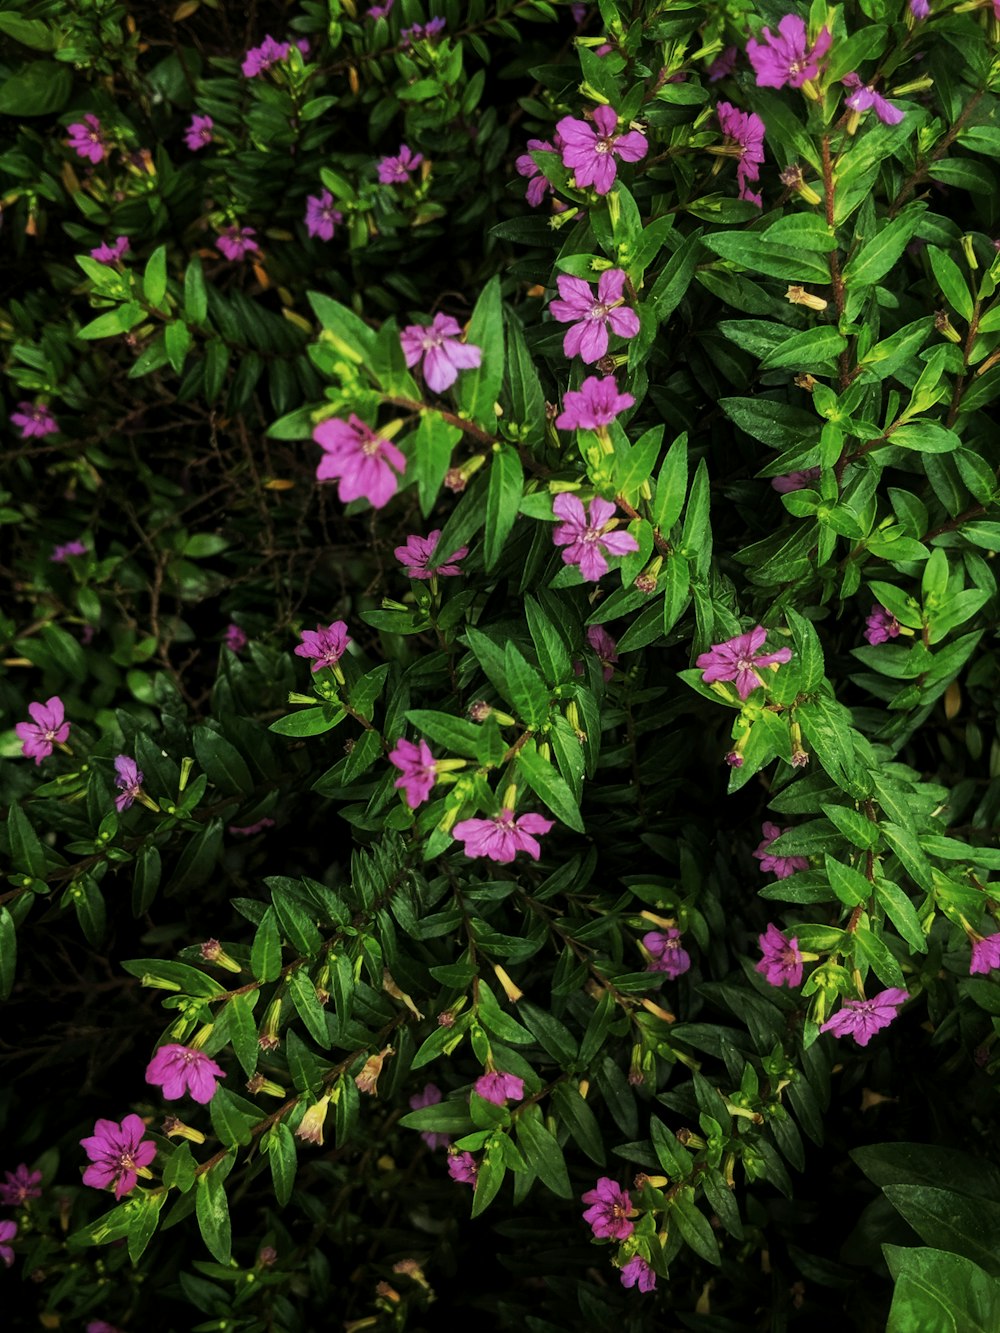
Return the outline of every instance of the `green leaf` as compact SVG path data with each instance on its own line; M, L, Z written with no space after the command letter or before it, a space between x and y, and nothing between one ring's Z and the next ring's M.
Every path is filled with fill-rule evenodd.
M16 930L13 918L8 908L0 904L0 999L7 999L11 992L15 976L17 951Z
M294 1137L291 1130L283 1121L279 1121L267 1134L266 1142L275 1196L280 1207L285 1207L291 1198L297 1167L297 1152Z
M15 73L8 76L0 87L0 114L21 117L49 115L61 111L69 99L72 88L72 74L69 65L48 60L32 60Z
M134 1266L141 1257L155 1233L159 1220L160 1212L167 1197L166 1191L158 1192L149 1191L133 1197L133 1210L130 1214L127 1235L127 1246L130 1260Z
M255 785L246 762L232 743L206 726L195 726L192 734L194 749L199 763L213 784L222 791L229 794L245 796L251 794Z
M275 980L281 971L281 942L276 914L273 907L268 907L256 931L251 951L251 970L255 979L263 983Z
M11 859L10 870L36 878L44 878L47 872L48 864L44 849L28 818L21 809L16 800L10 804L7 820L7 834L9 841Z
M424 518L428 517L435 503L446 474L451 463L452 451L461 434L460 428L443 420L438 413L427 411L422 413L414 439L413 456L415 462L420 506Z
M492 455L486 504L486 524L484 546L484 557L487 570L492 570L498 562L517 516L523 489L523 468L517 452L512 446L504 445Z
M700 254L701 240L701 227L688 236L674 252L654 282L644 305L651 307L659 324L666 322L683 299L694 275Z
M489 1137L483 1157L480 1162L476 1179L476 1188L473 1196L471 1216L476 1217L482 1214L496 1195L502 1183L507 1169L506 1156L501 1147L500 1140L505 1134L499 1129Z
M905 979L899 965L892 954L880 938L871 931L863 927L858 927L853 936L855 944L855 963L867 962L885 986L905 989Z
M168 1188L177 1188L182 1193L187 1193L195 1183L197 1166L188 1142L182 1141L173 1151L163 1166L162 1175L162 1183Z
M192 997L215 998L225 993L225 988L217 981L200 970L186 963L171 960L151 959L129 959L121 962L120 966L131 975L138 977L148 984L146 980L166 982L169 988L175 988Z
M847 840L862 850L872 850L878 845L879 837L878 825L861 813L847 807L823 803L820 808Z
M916 209L886 223L875 237L864 240L859 249L843 268L843 280L846 287L855 288L874 284L887 274L899 260L920 224L922 210ZM855 242L861 239L855 234Z
M527 726L535 730L541 728L548 719L551 702L551 694L538 672L511 641L507 641L503 654L504 672L510 702Z
M876 898L901 935L915 952L927 952L927 941L923 931L915 908L909 898L899 886L881 879L876 886Z
M231 1228L227 1198L223 1182L234 1158L230 1158L227 1167L225 1160L212 1167L198 1178L196 1189L196 1215L202 1237L210 1253L220 1263L228 1266L231 1258Z
M517 1006L519 1016L543 1048L556 1062L567 1068L572 1068L577 1058L578 1048L577 1043L564 1024L547 1011L542 1009L523 998Z
M478 424L493 433L496 427L495 404L499 395L504 372L504 342L503 319L499 276L494 276L485 287L476 302L468 328L466 339L468 344L481 348L482 356L479 368L460 372L454 390L460 407Z
M552 1091L552 1102L557 1112L573 1138L588 1157L599 1166L603 1167L606 1159L600 1126L592 1110L576 1088L566 1084L558 1084Z
M188 261L184 279L184 315L186 320L196 325L201 325L205 322L207 314L207 294L201 261L197 254L192 254Z
M507 358L506 365L506 396L510 419L516 424L522 425L527 433L527 442L532 446L540 444L544 434L545 422L545 400L538 374L526 344L520 324L513 315L507 314L506 319Z
M580 833L585 832L578 806L567 783L550 763L541 757L533 746L529 744L520 751L517 758L519 771L528 785L560 822Z
M721 1263L717 1240L708 1220L695 1205L690 1189L685 1188L671 1199L671 1208L666 1216L676 1222L677 1228L686 1243L693 1251L707 1262L717 1265Z
M847 347L847 340L831 326L823 325L792 334L781 342L762 359L759 369L763 371L780 368L795 369L816 369L817 363L834 359Z
M310 909L296 896L291 887L295 882L277 876L266 878L265 883L272 892L272 901L282 933L293 948L302 956L313 957L319 952L323 943L323 937L314 920Z
M883 1253L896 1284L885 1333L992 1333L1000 1327L1000 1284L969 1259L938 1249L927 1247L906 1248L883 1243Z
M295 970L288 978L288 990L295 1008L313 1039L324 1049L329 1049L331 1042L326 1013L317 997L315 985L310 976L308 969L303 967Z
M172 320L164 328L164 347L169 362L173 370L178 374L182 373L185 361L192 344L192 336L185 322L181 320Z
M167 286L167 246L163 244L156 248L150 256L145 266L142 283L143 294L147 303L154 308L160 307L166 294Z
M542 609L537 600L530 596L525 596L524 609L532 639L545 680L551 686L555 687L572 677L572 659L559 631Z
M1000 1257L996 1245L996 1238L1000 1233L1000 1204L992 1199L970 1197L958 1194L950 1189L917 1184L890 1184L882 1187L885 1195L900 1214L928 1245L959 1254L977 1264L994 1278L1000 1276Z
M555 1138L543 1125L540 1111L536 1105L526 1107L516 1118L518 1144L522 1150L529 1168L534 1171L553 1193L562 1198L571 1198L573 1194L562 1152Z
M29 19L15 13L0 13L0 30L22 45L38 50L50 51L56 46L56 37L46 24L38 20Z
M371 363L375 355L377 335L366 323L350 310L331 298L320 293L308 292L307 297L327 336L327 341L332 342L338 353L359 365L365 362Z
M225 1011L228 1016L228 1025L229 1039L239 1062L249 1079L256 1071L259 1054L258 1034L257 1027L249 1001L245 993L233 997L228 1003Z
M316 707L308 707L279 719L269 726L269 730L281 735L296 737L321 735L335 727L348 715L343 709L332 703L326 703Z
M972 321L974 310L973 298L967 283L955 261L944 251L935 246L928 246L927 252L936 281L949 306L966 321Z
M872 892L872 886L865 877L852 867L841 863L827 852L825 858L826 870L830 885L839 900L846 906L852 908L860 903L865 902Z
M406 711L405 717L422 735L455 754L471 758L477 757L482 728L473 722L435 711L415 709Z
M791 283L809 283L826 284L830 282L829 264L813 252L787 245L767 243L760 234L740 231L731 231L707 235L703 239L703 244L727 261L735 263L748 270Z
M824 659L819 637L812 623L791 608L787 608L785 614L787 623L793 634L794 650L794 660L798 667L800 692L807 693L817 688L824 678Z
M686 431L675 439L668 450L658 474L652 512L652 522L659 531L668 534L678 520L683 509L688 479L688 439Z

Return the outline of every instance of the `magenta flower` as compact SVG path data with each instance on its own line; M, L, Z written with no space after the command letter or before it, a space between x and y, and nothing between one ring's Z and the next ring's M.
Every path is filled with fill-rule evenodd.
M70 557L82 556L87 554L87 547L82 541L74 540L67 543L54 546L49 562L58 563L63 563Z
M263 817L262 819L248 826L228 826L228 833L243 836L251 836L267 828L275 827L275 821L269 817Z
M607 426L622 412L634 405L634 397L627 393L619 393L614 375L601 378L590 376L583 381L578 391L569 390L564 394L563 411L556 419L555 425L560 429L587 429L594 430Z
M541 847L533 835L547 834L555 823L535 813L528 813L515 820L513 810L505 807L498 815L488 819L471 818L457 823L453 831L455 839L463 842L465 855L471 858L484 856L498 863L511 863L519 851L525 851L534 859L538 861Z
M798 14L788 14L779 22L779 36L774 36L766 26L762 31L763 43L752 39L747 44L747 55L755 71L757 87L783 88L786 84L797 89L818 75L820 62L830 47L832 35L824 25L813 46L809 49L805 22Z
M85 1333L122 1333L118 1328L103 1320L92 1320L87 1323Z
M558 275L557 284L561 299L551 300L549 308L556 321L573 324L564 337L563 349L567 359L579 354L585 363L592 364L604 357L608 348L608 324L619 337L632 338L638 333L640 325L637 313L624 304L623 292L626 275L621 269L610 269L602 273L599 280L596 300L590 284L583 279L564 274Z
M634 1224L627 1218L632 1209L629 1193L610 1178L601 1176L596 1183L596 1187L582 1195L582 1202L592 1205L583 1214L584 1220L590 1224L595 1238L621 1240L627 1239L634 1230Z
M713 83L719 81L732 73L737 61L739 50L737 46L729 46L722 51L709 66L707 72L708 81Z
M635 1255L620 1269L620 1276L622 1285L627 1288L637 1287L641 1293L648 1293L656 1288L656 1275L646 1260L639 1255Z
M781 495L810 487L811 483L819 479L821 472L821 468L817 466L803 470L795 471L772 478L770 485Z
M652 959L647 966L647 971L664 972L671 981L689 970L691 963L690 956L681 945L681 931L673 926L664 931L649 932L643 936L642 943Z
M554 137L554 143L539 139L529 139L526 146L528 151L516 158L515 163L516 172L521 176L527 178L529 182L526 193L526 200L532 208L538 207L543 201L547 193L554 192L554 188L530 154L535 151L559 151L563 147L561 136L557 133Z
M97 116L86 112L82 123L73 123L68 126L69 137L67 144L77 155L96 165L102 161L108 152L108 146L105 140L100 122Z
M589 626L586 632L587 642L599 659L603 668L603 678L606 683L611 680L614 673L614 665L619 661L616 642L602 625Z
M1000 932L987 937L974 939L972 946L969 971L970 975L983 974L988 974L993 970L1000 967Z
M199 151L205 147L213 141L214 120L211 116L194 114L190 124L185 131L185 143L189 150L193 152Z
M104 243L90 251L91 258L105 264L116 264L120 262L125 254L130 248L130 243L128 237L119 235L111 246Z
M33 759L37 765L52 753L55 744L64 744L69 737L70 725L64 718L64 707L60 697L52 696L44 704L33 702L27 706L32 721L15 724L15 733L22 742L22 755Z
M410 1097L409 1102L410 1108L414 1110L421 1109L425 1107L439 1104L442 1100L442 1092L434 1083L427 1083L422 1091ZM449 1134L430 1131L422 1131L421 1138L432 1151L438 1148L447 1148L451 1141Z
M909 8L912 15L916 20L921 21L930 16L930 7L929 0L909 0Z
M819 1028L821 1032L831 1031L837 1037L852 1035L859 1046L865 1047L875 1033L888 1025L896 1018L899 1006L909 998L908 993L898 988L888 988L873 998L857 1001L845 999L840 1009Z
M739 148L737 175L741 198L761 205L761 197L748 189L747 181L758 181L760 164L764 161L764 145L765 125L757 114L743 112L726 102L720 102L716 108L721 128L728 141Z
M259 246L253 238L256 234L256 229L251 227L242 227L237 224L231 224L217 237L216 246L228 260L235 262L243 259L247 253L259 251Z
M225 1071L202 1051L174 1043L159 1047L146 1069L145 1078L148 1083L161 1086L164 1100L178 1100L188 1090L194 1100L202 1104L210 1103L216 1091L216 1080L226 1077Z
M347 627L345 622L337 620L326 627L318 625L315 631L301 631L302 643L293 650L296 656L315 659L310 670L314 673L325 667L334 667L343 655L351 638L346 634Z
M460 575L462 572L457 563L468 554L468 548L464 546L458 549L446 558L442 564L433 567L430 562L442 530L437 529L430 532L426 538L413 533L408 537L405 544L394 549L395 558L405 566L405 572L409 578L420 580L428 580L434 577L450 577Z
M447 21L442 17L434 17L425 24L414 24L409 28L401 30L400 35L401 42L404 48L408 47L414 42L422 40L430 40L436 37L447 28Z
M129 1114L120 1124L104 1119L97 1119L93 1135L79 1142L91 1163L83 1173L83 1184L102 1190L114 1184L115 1199L119 1200L136 1186L138 1173L148 1167L156 1155L156 1147L153 1141L144 1141L145 1125L137 1114Z
M800 856L777 856L770 854L767 850L771 843L790 829L783 829L771 822L764 822L762 826L763 840L752 854L760 863L760 870L765 873L772 873L779 879L786 879L799 870L808 870L809 864L807 858Z
M611 190L617 175L616 157L626 162L637 162L647 154L648 146L645 136L637 131L617 133L618 115L610 106L600 105L593 112L594 128L585 121L568 116L558 122L557 129L562 139L562 159L564 166L573 170L576 185L581 188L593 185L597 194L605 195Z
M394 5L394 0L383 0L382 3L370 6L365 17L374 20L387 17Z
M248 646L248 637L241 627L234 623L230 623L226 630L223 643L228 650L238 655Z
M15 1207L22 1206L32 1199L41 1197L41 1189L42 1175L41 1171L32 1171L23 1163L17 1166L13 1172L5 1172L5 1182L0 1184L0 1202L6 1206Z
M14 1250L10 1244L16 1237L18 1230L17 1224L8 1220L0 1221L0 1258L6 1267L10 1267L14 1260Z
M291 49L291 44L287 42L279 42L269 35L266 35L261 45L247 51L241 67L243 75L249 78L265 72L278 61L286 59ZM297 39L295 44L304 56L308 54L309 44L307 39Z
M746 700L753 691L764 684L757 668L773 664L787 663L792 655L791 648L784 647L770 654L754 656L764 643L768 631L759 626L754 629L718 645L713 645L709 652L700 654L696 660L696 666L703 669L703 681L708 684L718 681L734 681L741 700Z
M460 341L462 330L456 319L438 312L429 326L411 325L401 331L400 340L408 368L412 368L422 361L422 371L428 387L436 393L441 393L455 382L460 370L476 368L481 364L482 352L479 347Z
M309 237L318 237L326 242L334 237L335 226L343 220L343 214L335 207L332 193L325 188L318 196L307 196L305 222Z
M786 984L790 988L801 985L803 971L802 956L798 949L797 938L789 939L771 922L764 934L759 935L759 944L764 957L755 965L755 970L763 975L770 985L778 987ZM787 877L779 874L779 878Z
M567 565L578 564L582 577L589 582L596 582L607 572L608 566L604 551L617 557L638 551L638 543L630 533L613 531L618 521L615 517L615 504L596 496L590 502L588 518L581 501L574 495L561 492L553 503L553 513L563 521L553 529L553 544L567 548L562 553L562 561Z
M36 405L26 401L18 403L18 410L10 415L11 423L20 428L21 438L42 438L58 432L59 426L47 407L42 404Z
M388 757L391 763L401 770L402 776L394 782L394 787L405 791L406 801L410 809L415 809L427 799L436 780L436 768L434 759L429 747L423 739L417 744L401 737Z
M485 1073L478 1078L474 1086L475 1093L485 1100L499 1106L505 1105L507 1100L516 1101L523 1100L524 1088L523 1080L515 1075L495 1071Z
M878 604L873 604L871 612L866 620L866 629L863 635L870 645L875 646L886 642L890 639L898 637L900 633L900 625L894 616L885 608Z
M364 497L377 509L386 504L398 488L397 474L405 473L406 461L399 449L388 440L373 432L368 425L352 413L346 422L336 418L327 419L313 429L313 439L326 453L317 466L316 475L318 481L339 480L338 497L344 503Z
M449 1175L457 1182L471 1185L475 1188L477 1181L478 1165L470 1152L459 1152L450 1148L447 1163Z
M418 168L424 159L421 153L414 154L405 143L400 146L399 154L395 156L386 156L379 161L377 170L380 183L387 184L407 183L410 178L410 174Z
M864 85L857 73L848 73L841 80L844 86L853 90L845 99L845 104L850 110L860 113L874 109L877 116L885 125L892 126L899 124L904 118L905 112L895 107L870 85Z
M120 813L131 807L135 799L140 795L144 776L134 760L124 755L119 755L114 761L116 775L115 784L120 793L115 799L116 810Z

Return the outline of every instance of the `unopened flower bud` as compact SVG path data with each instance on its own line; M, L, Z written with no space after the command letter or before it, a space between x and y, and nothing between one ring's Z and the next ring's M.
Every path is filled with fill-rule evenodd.
M641 1001L643 1007L649 1012L662 1021L666 1023L674 1023L677 1017L647 997Z
M523 998L523 992L513 981L507 973L504 968L494 962L492 965L496 976L509 1000L515 1003Z
M796 193L812 206L821 203L821 197L811 186L807 185L804 181L801 167L797 164L791 164L780 173L780 179L785 186Z
M162 1126L163 1132L169 1137L181 1137L195 1143L202 1144L207 1140L205 1134L198 1130L185 1124L177 1116L169 1115L164 1118Z
M280 1098L286 1097L286 1089L256 1072L246 1083L246 1090L252 1095L257 1095L263 1093Z
M805 291L803 287L796 285L789 285L786 292L786 299L793 304L803 305L811 309L819 311L826 309L829 303L826 299Z
M639 1172L634 1178L633 1184L634 1188L641 1191L647 1185L658 1189L662 1189L669 1183L668 1177L661 1175L655 1175L651 1176L643 1172Z
M809 753L803 748L801 729L797 722L792 722L789 727L792 753L791 760L793 767L800 768L807 766L810 758Z
M948 340L956 344L960 344L962 340L961 336L951 323L950 319L946 311L942 310L935 311L934 322L935 329L940 333Z
M962 236L961 241L961 245L970 270L977 270L979 266L979 262L974 250L973 239L970 233Z
M407 1277L416 1282L426 1290L430 1291L430 1286L420 1265L415 1259L409 1258L395 1262L392 1271L396 1273Z
M212 938L201 944L200 951L202 959L232 972L238 973L242 970L240 965L222 949L219 940Z
M330 1101L330 1095L326 1094L318 1101L307 1109L295 1133L303 1141L319 1145L323 1144L323 1128Z
M437 1021L438 1026L449 1028L453 1027L456 1019L456 1014L453 1010L449 1009L438 1014Z
M276 1262L278 1258L277 1250L270 1246L263 1246L259 1252L257 1258L257 1262L258 1266L267 1268L273 1266Z
M281 998L274 998L268 1006L258 1038L258 1044L261 1049L268 1051L276 1049L279 1044L278 1028L280 1023L281 1005Z

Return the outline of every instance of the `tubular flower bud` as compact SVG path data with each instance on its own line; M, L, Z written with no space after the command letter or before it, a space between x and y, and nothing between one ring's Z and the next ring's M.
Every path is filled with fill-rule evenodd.
M786 299L793 304L803 305L811 309L819 311L826 309L828 305L827 300L814 294L806 292L802 286L790 285L786 292Z
M377 1082L385 1059L389 1058L396 1053L393 1047L387 1046L377 1054L370 1056L366 1062L361 1072L355 1078L355 1084L361 1092L374 1096L377 1091Z
M267 1009L258 1039L258 1044L261 1049L268 1051L276 1049L280 1040L278 1034L281 1010L281 998L274 998Z
M948 340L956 344L960 344L962 340L961 336L952 324L946 311L942 310L935 311L934 322L935 329L940 333Z
M286 1095L286 1089L257 1072L246 1082L246 1090L252 1095L265 1094L283 1099Z
M501 965L493 963L493 968L496 976L509 1000L515 1003L523 998L523 992L513 981Z
M821 197L815 190L804 181L801 167L797 164L791 164L780 173L780 179L785 186L796 193L808 203L815 206L821 202Z
M198 1130L185 1124L177 1116L167 1115L164 1120L162 1127L165 1134L169 1137L181 1137L195 1143L202 1144L207 1140L205 1134Z

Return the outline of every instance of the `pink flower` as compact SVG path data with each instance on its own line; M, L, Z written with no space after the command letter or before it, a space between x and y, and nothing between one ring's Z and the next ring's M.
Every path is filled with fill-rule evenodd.
M435 761L427 743L421 738L418 745L401 737L388 757L391 763L401 770L402 776L394 782L394 787L405 791L406 801L410 809L415 809L427 799L436 780Z
M930 16L930 7L929 0L909 0L909 8L911 13L916 20L921 21Z
M326 242L334 237L335 226L343 220L343 214L334 207L333 194L325 188L318 196L307 196L305 222L309 237L318 237Z
M63 563L70 557L82 556L87 554L87 547L82 541L73 540L65 544L55 546L50 557L50 562Z
M22 1206L31 1200L41 1197L41 1189L42 1175L41 1171L32 1171L23 1163L17 1166L13 1172L5 1172L5 1182L0 1184L0 1200L5 1206L16 1207Z
M287 42L279 42L267 34L260 46L248 50L242 63L241 69L245 77L254 77L270 69L272 65L287 58L292 45ZM304 56L308 54L309 44L307 39L297 39L295 44Z
M383 3L372 5L367 12L366 17L373 20L387 17L394 5L394 0L383 0Z
M216 1080L226 1077L225 1071L202 1051L174 1043L159 1047L146 1069L145 1078L148 1083L161 1086L164 1100L177 1100L189 1091L194 1101L204 1104L211 1102L216 1090Z
M442 1101L442 1092L434 1083L427 1083L422 1092L412 1095L409 1100L409 1107L414 1110L438 1104ZM432 1151L438 1148L448 1148L451 1139L449 1134L430 1131L422 1131L421 1138Z
M231 622L226 631L223 642L225 647L235 654L241 653L247 646L249 641L247 636L240 626Z
M217 237L216 246L228 260L235 262L243 259L247 253L259 251L259 246L253 238L256 233L256 229L251 227L242 227L237 224L231 224Z
M83 1172L83 1183L93 1188L104 1189L113 1184L116 1201L136 1187L138 1171L147 1168L156 1155L156 1145L151 1141L144 1141L145 1126L139 1115L131 1114L126 1116L120 1124L104 1119L96 1120L94 1135L79 1141L91 1163Z
M475 1188L477 1180L478 1165L470 1152L459 1152L454 1149L449 1149L448 1161L447 1165L449 1174L455 1182L470 1184Z
M379 161L377 170L380 183L385 184L407 183L410 178L410 174L418 168L424 159L421 153L414 154L405 143L400 146L399 154L395 156L386 156Z
M896 988L888 988L872 999L858 1000L845 1000L839 1010L819 1028L821 1032L831 1031L837 1037L852 1035L859 1046L866 1046L874 1034L891 1023L897 1016L898 1007L909 998L907 991Z
M124 755L119 755L114 761L116 775L115 784L120 793L115 799L116 810L120 813L131 807L135 800L140 794L144 776L134 760Z
M526 146L528 151L516 158L515 165L516 171L521 176L527 178L529 182L526 193L526 200L532 208L538 207L543 201L547 193L553 192L554 188L530 154L536 151L556 152L562 148L561 136L555 134L553 143L539 139L529 139Z
M429 326L411 325L401 331L400 340L408 368L412 368L422 361L422 371L428 387L436 393L441 393L455 382L460 370L475 368L481 365L482 353L479 347L460 341L462 330L456 319L438 312Z
M863 85L858 73L849 73L841 79L844 86L853 90L845 100L845 105L853 111L860 113L874 109L877 116L885 125L892 126L899 124L904 118L905 112L893 106L889 101L876 91L872 85Z
M426 538L413 533L408 537L405 544L394 549L396 559L405 566L405 572L409 578L420 580L428 580L434 577L448 577L457 576L462 573L457 564L468 554L468 548L464 546L458 549L446 558L442 564L434 566L430 564L441 530L437 529L430 532Z
M983 974L988 974L993 970L1000 967L1000 932L987 937L974 939L972 946L969 971L970 975Z
M760 868L763 873L772 873L779 879L786 879L799 870L808 870L809 864L807 858L800 856L774 856L766 850L774 840L791 829L782 829L772 822L764 822L762 826L763 840L752 854L761 863Z
M18 1231L18 1225L10 1220L0 1221L0 1258L6 1267L10 1267L14 1260L14 1250L9 1243L15 1239Z
M128 237L119 235L111 246L105 243L89 251L91 258L105 264L119 264L125 253L129 251L130 245Z
M621 1240L627 1239L634 1230L634 1225L627 1217L632 1208L629 1194L610 1178L601 1176L596 1183L596 1187L582 1195L582 1202L592 1205L583 1214L584 1220L590 1224L595 1238Z
M58 432L59 426L47 407L42 404L36 405L26 401L18 403L18 410L10 415L10 422L21 429L21 438L25 439L33 437L42 438Z
M808 47L805 21L798 14L787 14L779 23L779 36L774 36L766 26L762 31L763 42L751 40L747 44L747 54L756 74L757 87L783 88L786 84L800 89L805 82L816 78L821 60L831 45L832 37L825 25L821 30L812 48Z
M708 684L718 681L734 681L741 700L746 700L753 691L764 684L759 674L758 668L772 664L787 663L793 654L788 646L766 655L754 656L764 643L768 631L759 626L754 629L725 642L711 647L710 651L700 654L696 660L696 665L703 670L703 681Z
M485 1100L500 1106L505 1105L507 1100L518 1101L523 1100L524 1088L523 1080L515 1075L495 1071L485 1073L478 1078L474 1086L475 1093Z
M785 494L809 487L813 481L818 480L821 474L821 470L818 466L777 476L771 479L771 487L781 494Z
M640 324L636 311L624 305L623 291L626 275L621 269L610 269L602 273L599 279L596 301L590 284L583 279L564 274L558 275L557 284L561 299L551 300L549 308L556 321L573 324L564 337L563 350L567 358L579 355L587 365L596 362L606 354L609 340L608 324L619 337L632 338L639 332Z
M617 133L618 115L609 105L599 105L593 113L594 128L585 121L568 116L558 122L557 129L563 141L562 156L563 165L573 170L576 185L581 188L593 185L597 194L606 195L613 186L617 173L616 157L627 162L637 162L647 154L648 146L645 136L637 131Z
M875 646L886 642L891 638L897 638L900 633L900 625L894 616L885 608L878 604L873 604L871 612L866 620L867 627L863 635L870 645Z
M764 161L764 143L765 125L757 114L742 112L727 102L720 102L716 108L721 128L727 139L739 148L740 152L737 168L737 179L740 189L740 197L756 203L760 206L760 197L748 189L747 182L759 180L759 165Z
M655 1289L656 1285L656 1275L646 1260L639 1255L634 1255L620 1270L621 1284L628 1289L637 1286L640 1292L647 1293Z
M69 139L66 144L79 156L96 165L102 161L107 154L108 146L104 138L101 124L97 116L86 112L82 122L68 125Z
M603 678L606 683L611 680L614 673L614 664L618 662L617 643L602 625L589 626L586 632L587 642L602 663L603 671Z
M35 760L36 765L53 753L54 744L64 744L69 737L70 725L64 718L64 707L60 697L52 696L44 704L33 702L27 706L32 721L18 723L15 727L16 734L22 742L22 754Z
M738 46L729 46L724 49L708 67L707 73L708 81L714 83L731 74L735 67L739 52Z
M614 376L608 376L600 379L591 375L583 381L578 391L568 390L564 395L562 412L556 419L555 425L560 429L585 429L596 430L609 424L622 412L634 405L634 397L627 393L619 393Z
M663 972L672 980L689 970L691 963L690 956L681 944L681 931L674 927L670 927L664 932L657 931L649 932L643 936L642 943L651 956L651 960L647 967L646 971Z
M563 493L557 496L553 504L553 513L563 521L553 529L553 544L567 548L562 553L563 563L579 565L582 577L589 582L596 582L607 572L608 566L604 551L617 557L638 551L638 543L631 533L612 531L618 520L614 518L615 504L596 496L590 502L588 519L582 503L575 495Z
M269 817L265 817L260 820L248 826L228 826L228 833L243 836L251 836L267 828L274 827L275 821Z
M790 988L801 985L803 971L802 957L798 949L797 938L789 939L771 922L764 934L759 935L759 944L764 957L755 965L755 970L763 975L770 985L778 987L786 984Z
M553 822L537 814L528 813L515 820L513 809L503 808L500 814L489 819L474 818L462 821L455 825L453 832L456 839L463 842L465 855L471 858L484 856L498 863L511 863L519 851L526 851L536 861L540 857L540 846L533 834L546 834L553 826Z
M339 480L338 497L344 503L364 497L377 509L386 504L398 488L397 474L405 473L406 461L399 449L388 440L373 432L368 425L352 413L346 422L336 418L325 420L314 428L313 439L326 453L317 466L316 475L318 481Z
M212 131L214 126L214 119L208 115L203 116L195 114L185 132L185 143L189 150L193 152L199 151L205 147L213 141Z
M313 674L325 667L334 667L343 655L351 639L346 632L346 623L338 620L325 627L318 625L315 631L301 631L302 643L294 649L295 656L314 659L311 669Z

